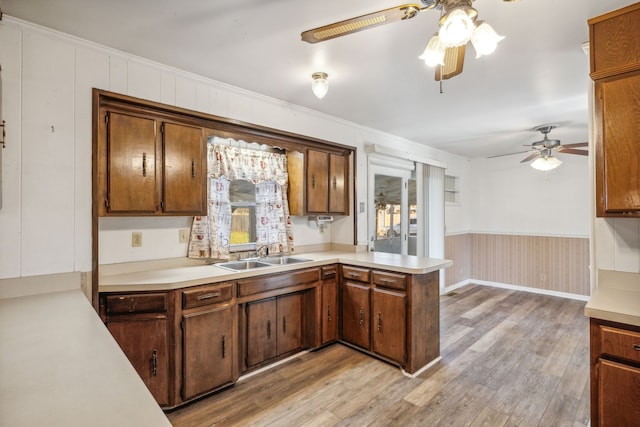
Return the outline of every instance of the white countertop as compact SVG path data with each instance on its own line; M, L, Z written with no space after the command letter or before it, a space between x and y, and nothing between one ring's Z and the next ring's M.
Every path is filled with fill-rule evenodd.
M640 326L640 274L605 270L598 270L598 286L594 291L586 306L584 311L586 316L594 318L637 326Z
M99 292L154 290L167 290L229 280L233 280L260 275L325 265L333 263L339 263L372 268L376 268L412 274L424 274L451 266L453 264L450 260L398 255L380 252L345 252L330 251L298 254L294 256L311 260L303 263L260 268L246 271L233 272L215 265L193 265L192 259L189 265L181 266L173 260L167 262L168 268L162 268L162 262L154 262L152 268L136 270L126 265L119 266L108 265L109 274L101 274L99 281Z
M0 354L0 426L93 426L119 426L154 427L171 425L138 375L80 290L75 290L0 300L0 340L2 347Z

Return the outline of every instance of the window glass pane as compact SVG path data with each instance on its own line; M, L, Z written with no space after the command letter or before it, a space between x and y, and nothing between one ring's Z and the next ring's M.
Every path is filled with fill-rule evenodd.
M256 239L256 220L255 185L249 181L243 180L235 180L230 183L230 199L232 212L231 225L231 233L230 240L231 250L245 250L251 247L246 245L255 245ZM244 245L239 248L238 245Z

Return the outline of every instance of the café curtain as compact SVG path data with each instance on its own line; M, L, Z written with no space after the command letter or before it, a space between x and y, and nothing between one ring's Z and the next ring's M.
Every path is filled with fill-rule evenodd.
M256 248L267 246L270 253L287 253L293 251L293 237L287 197L288 179L286 155L278 153L239 147L245 142L229 139L214 137L207 144L208 200L208 216L194 216L188 252L188 258L199 258L230 259L230 244L232 209L229 194L230 182L234 180L247 180L256 185Z

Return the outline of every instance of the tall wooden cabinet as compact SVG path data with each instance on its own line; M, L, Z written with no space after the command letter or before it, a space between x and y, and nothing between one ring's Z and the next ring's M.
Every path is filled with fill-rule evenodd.
M192 215L206 213L206 144L202 128L168 121L154 115L132 112L104 109L101 112L104 121L99 131L98 163L99 189L100 201L99 206L101 215Z
M627 7L589 20L591 75L595 82L594 110L595 114L594 132L596 148L596 203L597 217L624 216L640 217L640 104L638 100L640 96L640 2Z

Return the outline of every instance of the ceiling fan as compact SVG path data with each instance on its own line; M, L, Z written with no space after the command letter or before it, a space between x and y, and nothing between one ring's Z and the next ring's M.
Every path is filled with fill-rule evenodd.
M525 163L534 160L531 164L532 168L545 171L553 169L557 167L562 163L558 158L553 156L553 153L571 154L587 156L589 151L576 148L588 147L588 142L584 142L561 145L560 140L556 139L549 139L548 136L552 129L556 128L556 125L549 124L536 127L532 130L540 131L543 135L543 139L524 146L530 147L529 150L512 153L498 155L487 157L492 158L510 155L526 153L532 153L519 163Z
M305 31L301 35L302 40L311 43L316 43L347 35L367 29L386 24L411 19L421 12L433 9L441 9L441 18L439 24L439 31L430 40L421 58L430 66L436 66L435 80L441 81L462 73L465 52L467 43L471 41L476 49L477 57L491 53L502 38L486 23L477 19L478 13L471 5L474 0L420 0L422 4L406 4L348 19ZM502 0L506 2L512 2L518 0Z

